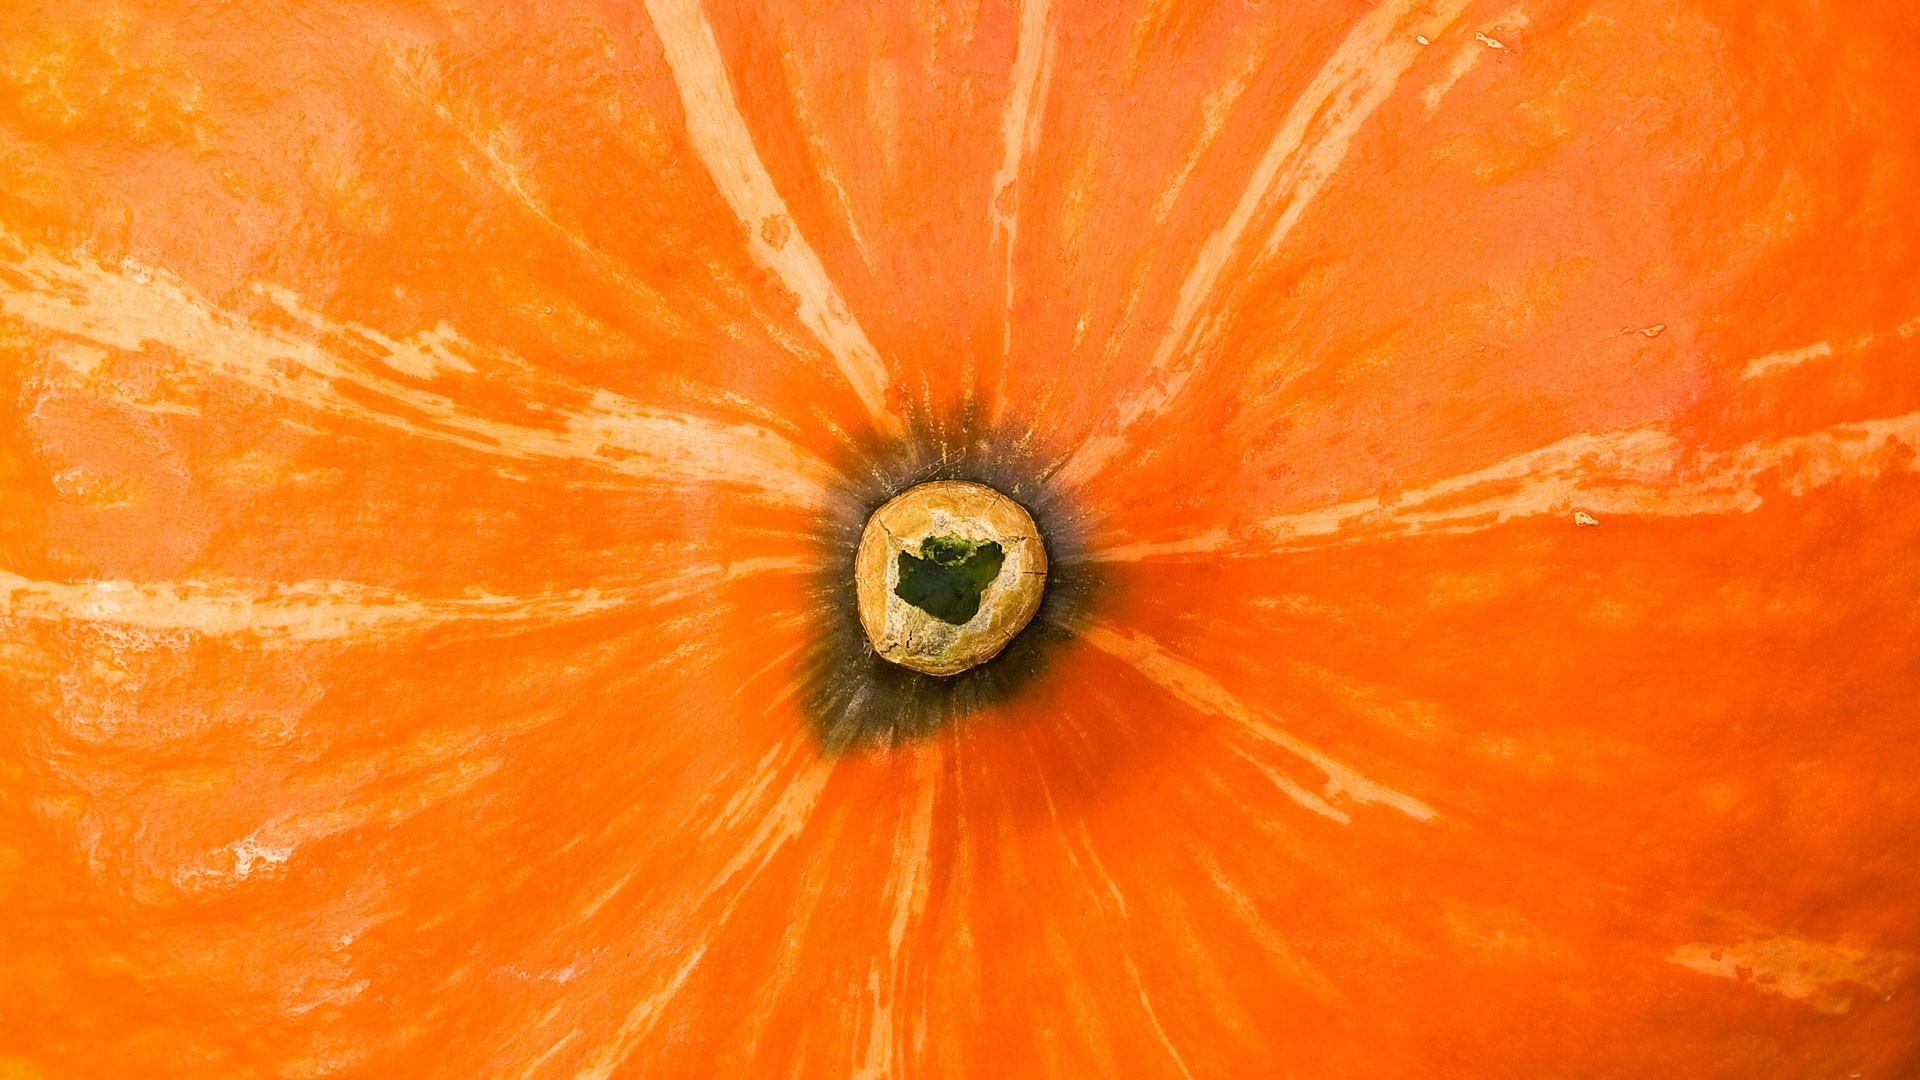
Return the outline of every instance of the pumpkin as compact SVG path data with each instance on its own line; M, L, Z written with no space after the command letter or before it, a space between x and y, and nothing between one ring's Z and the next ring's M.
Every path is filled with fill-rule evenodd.
M1920 248L1920 16L1900 0L1535 0L610 2L12 0L0 78L0 1077L1920 1076ZM853 555L872 511L921 483L978 483L1030 512L1048 562L1038 614L998 655L953 676L914 672L875 653L858 616Z

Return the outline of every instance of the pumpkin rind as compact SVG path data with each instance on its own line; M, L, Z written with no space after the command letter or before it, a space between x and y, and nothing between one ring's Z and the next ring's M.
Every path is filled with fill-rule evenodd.
M1908 1076L1920 1069L1920 479L1920 22L1897 0L1762 2L866 3L203 3L15 3L0 68L0 1076ZM1073 528L1057 571L1099 581L1094 600L1040 619L1046 663L933 732L887 745L823 746L806 685L823 621L853 614L817 587L853 557L820 536L885 444L941 458L961 445L1017 448L1035 488L1007 494Z

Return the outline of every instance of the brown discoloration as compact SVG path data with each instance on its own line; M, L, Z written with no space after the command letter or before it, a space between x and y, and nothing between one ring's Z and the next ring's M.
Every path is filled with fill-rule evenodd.
M917 486L883 505L866 524L856 557L855 572L860 620L875 651L894 663L932 675L954 675L992 659L1027 625L1039 607L1046 580L1047 560L1044 543L1030 514L1017 503L989 487L965 481L940 481ZM899 553L919 551L924 538L935 535L953 535L981 542L998 542L1007 554L1002 570L982 595L979 611L962 626L948 625L896 596Z

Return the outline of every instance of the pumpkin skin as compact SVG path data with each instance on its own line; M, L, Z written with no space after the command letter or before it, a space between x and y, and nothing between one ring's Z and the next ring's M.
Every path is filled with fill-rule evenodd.
M1905 2L853 3L26 3L0 49L0 912L0 1076L1910 1076L1920 1073L1920 481L1920 19ZM1033 677L928 733L826 747L804 685L836 558L819 531L879 444L930 445L1010 430L1098 588L1063 615Z

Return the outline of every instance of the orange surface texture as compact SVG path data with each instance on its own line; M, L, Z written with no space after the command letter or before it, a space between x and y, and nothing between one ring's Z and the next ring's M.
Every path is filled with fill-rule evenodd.
M1886 1078L1920 1077L1920 14L1908 0L545 0L0 0L0 1078L257 1077ZM987 479L1036 509L1058 570L1039 620L975 679L932 687L846 645L848 536L884 492L933 474Z

